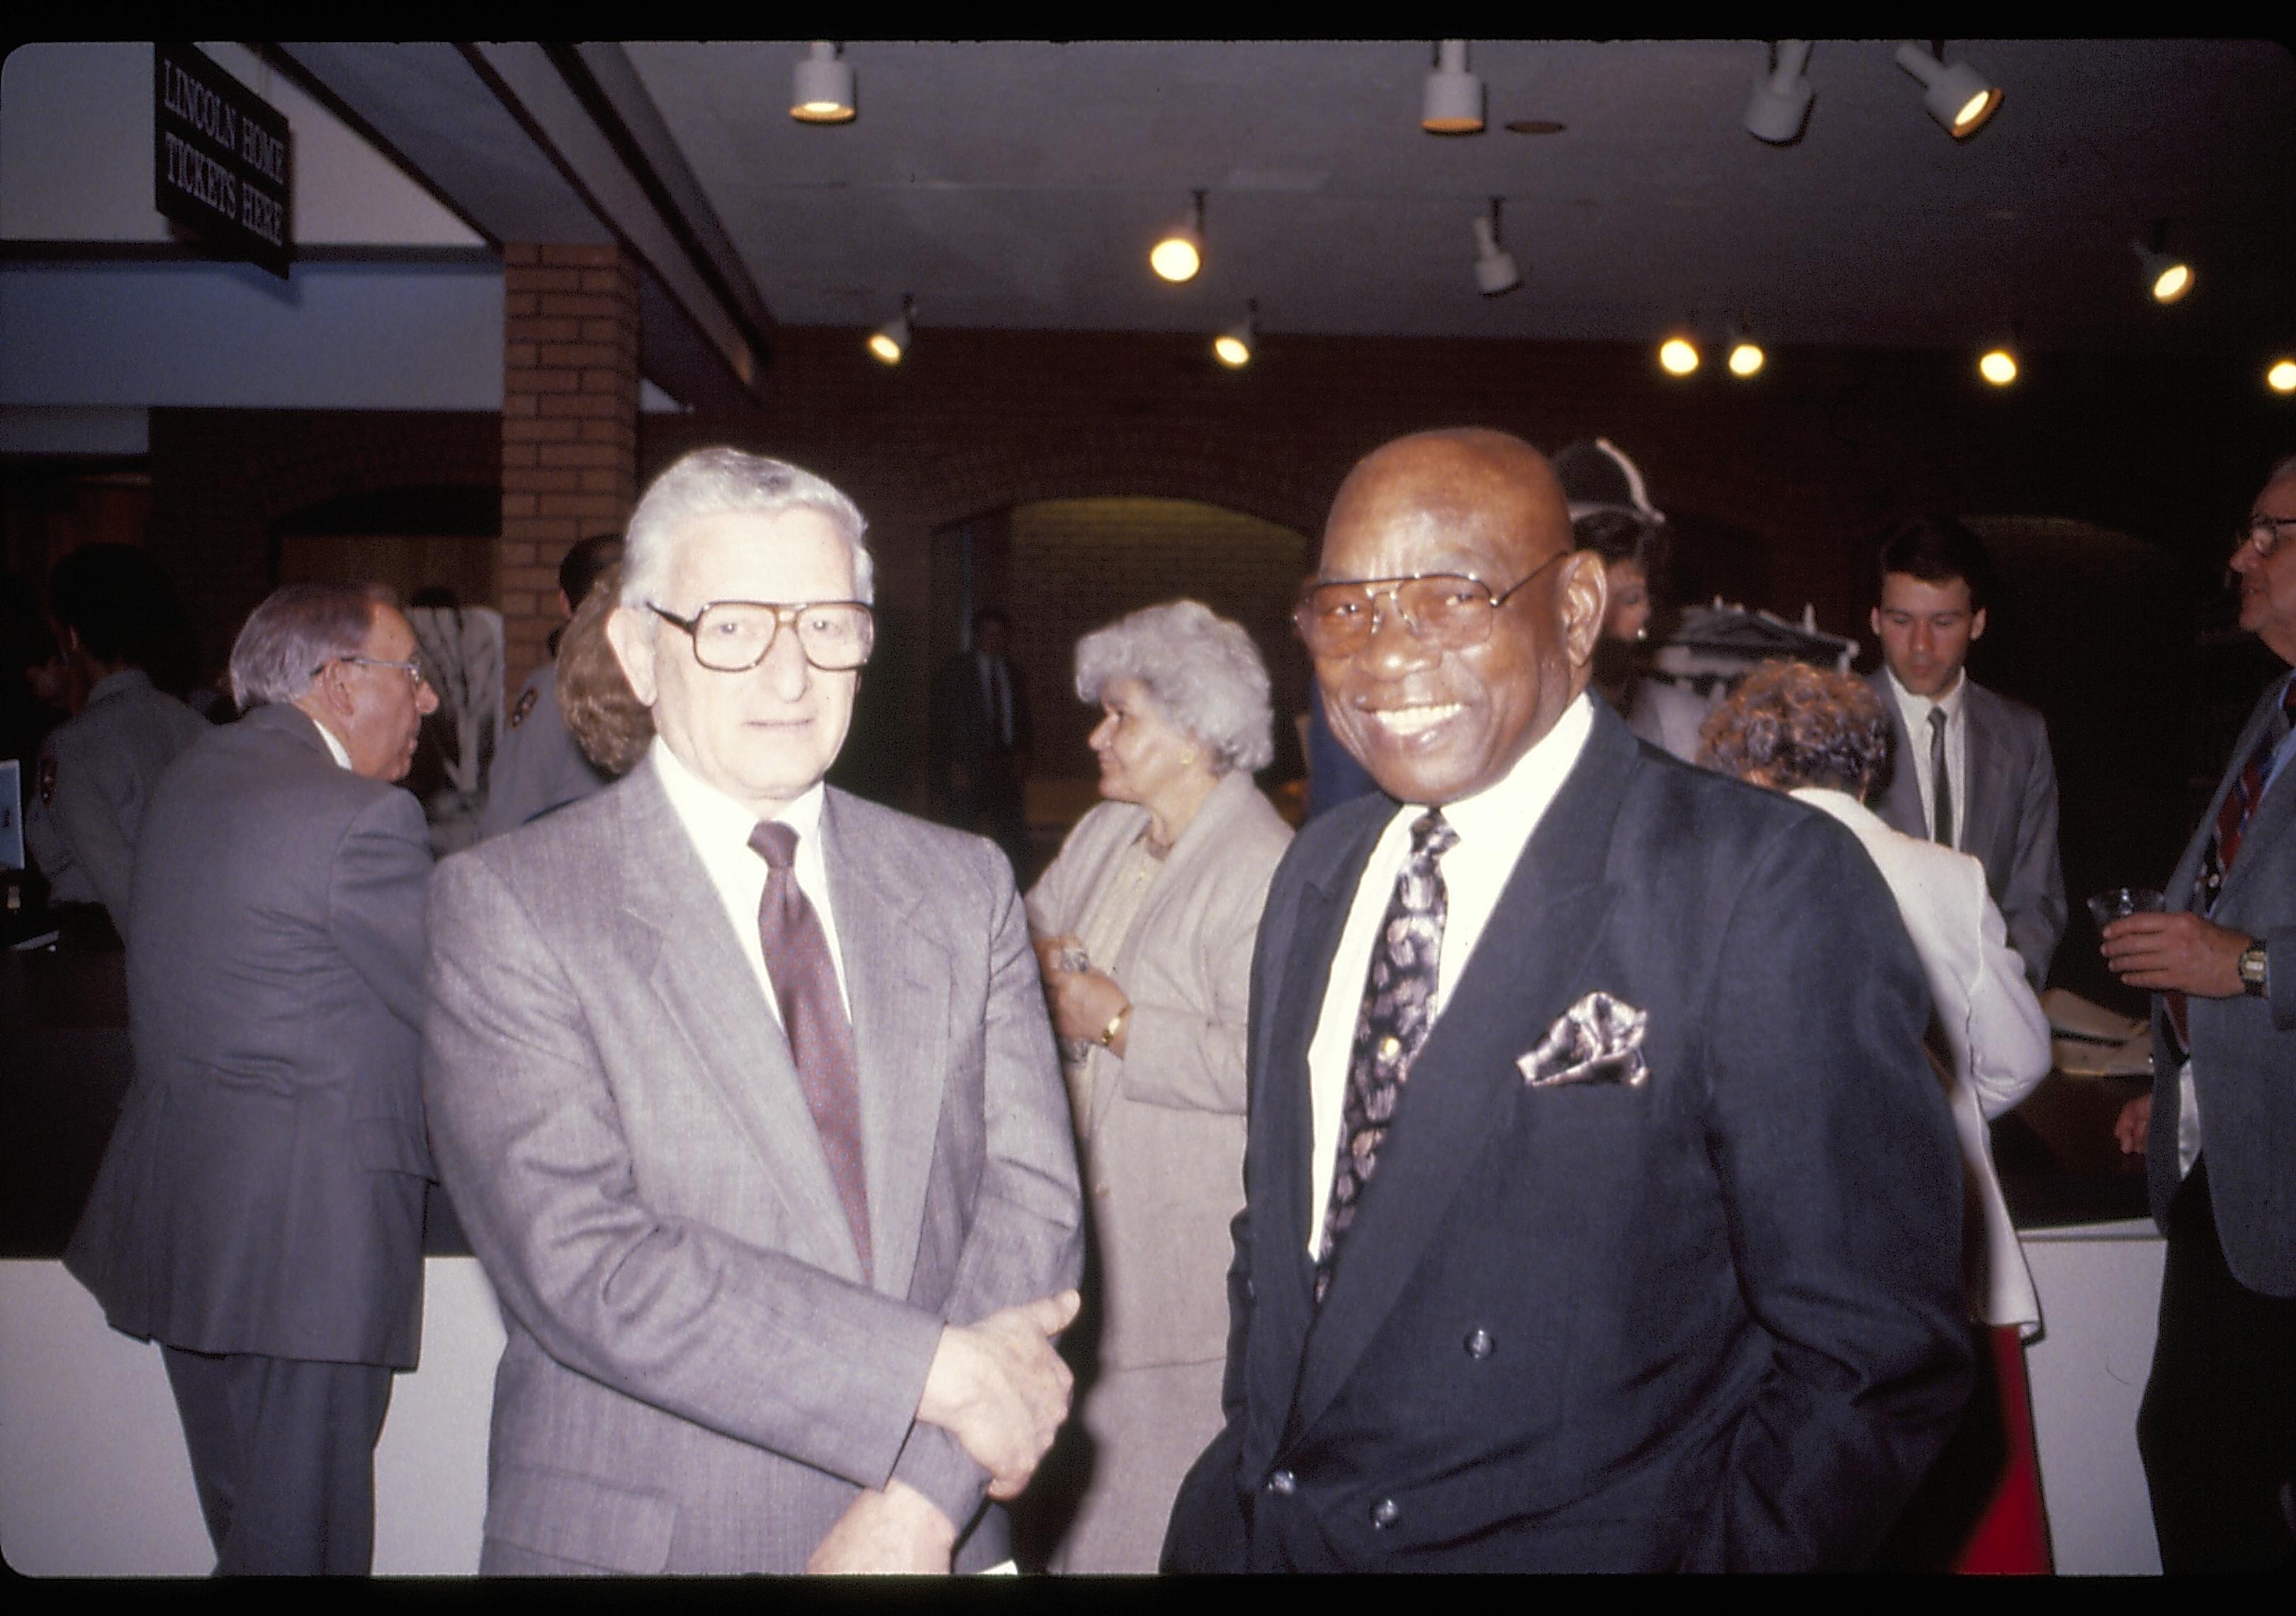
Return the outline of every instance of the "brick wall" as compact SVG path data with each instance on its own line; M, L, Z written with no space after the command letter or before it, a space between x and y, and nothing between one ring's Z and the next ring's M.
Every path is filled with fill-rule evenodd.
M547 658L547 636L560 620L555 602L557 565L568 546L588 534L621 529L635 500L638 374L637 299L635 267L612 244L508 244L504 246L504 398L501 450L502 523L497 558L505 637L505 682L511 691Z

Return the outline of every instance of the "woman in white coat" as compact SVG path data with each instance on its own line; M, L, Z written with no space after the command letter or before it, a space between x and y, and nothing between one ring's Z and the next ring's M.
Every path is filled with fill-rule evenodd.
M1097 1360L1080 1374L1078 1421L1093 1450L1077 1512L1051 1562L1054 1571L1152 1573L1174 1497L1189 1464L1222 1427L1220 1385L1227 1343L1230 1222L1242 1207L1249 968L1267 889L1292 833L1251 781L1273 756L1269 679L1248 633L1192 600L1144 609L1086 636L1077 646L1077 693L1105 714L1091 735L1104 802L1081 820L1027 901L1070 1091L1097 1267L1086 1307L1097 1309Z
M1877 1566L1900 1570L2047 1572L2051 1568L2024 1372L2022 1341L2039 1332L2038 1301L1992 1164L1987 1123L2019 1103L2044 1079L2053 1063L2048 1028L1974 857L1892 830L1862 804L1888 763L1890 727L1878 699L1863 680L1804 664L1771 661L1756 669L1706 720L1706 761L1726 773L1793 796L1854 832L1889 885L1931 985L1935 1013L1928 1045L1948 1092L1964 1165L1964 1267L1979 1375L1964 1422L1884 1547Z

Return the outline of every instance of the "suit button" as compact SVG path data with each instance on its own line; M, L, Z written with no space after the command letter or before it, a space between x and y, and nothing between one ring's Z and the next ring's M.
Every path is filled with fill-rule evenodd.
M1283 1497L1290 1497L1295 1492L1297 1484L1294 1473L1287 1469L1281 1469L1273 1472L1267 1480L1267 1488L1269 1492Z
M1103 1183L1095 1186L1095 1194L1096 1197L1105 1198L1111 1194L1111 1186Z
M1399 1517L1399 1508L1394 1500L1390 1497L1382 1499L1373 1505L1370 1511L1370 1520L1375 1529L1384 1530L1393 1525Z
M1245 1296L1248 1300L1256 1300L1256 1282L1248 1277L1244 1283L1243 1288Z
M1480 1359L1488 1358L1492 1352L1495 1345L1493 1337L1484 1329L1479 1327L1471 1331L1465 1337L1463 1343L1465 1352L1472 1358Z

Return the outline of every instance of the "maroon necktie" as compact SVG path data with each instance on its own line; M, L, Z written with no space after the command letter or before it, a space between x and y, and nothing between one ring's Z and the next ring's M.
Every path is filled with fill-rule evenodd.
M2281 710L2266 729L2220 807L2196 884L2194 909L2203 917L2210 915L2264 792L2274 756L2296 723L2296 675L2284 687ZM2172 989L2164 995L2181 1051L2190 1053L2186 994Z
M791 866L799 835L785 824L768 821L758 824L748 844L769 866L759 910L759 935L764 957L802 1088L855 1241L865 1281L872 1276L872 1252L864 1169L857 1064L850 1022L843 1006L833 963L819 917L799 885Z

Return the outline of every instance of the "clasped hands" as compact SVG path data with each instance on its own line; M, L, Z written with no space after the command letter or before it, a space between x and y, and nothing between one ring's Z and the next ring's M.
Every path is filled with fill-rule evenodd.
M928 1373L916 1418L947 1430L972 1457L990 1473L989 1496L1011 1499L1024 1489L1068 1414L1073 1376L1054 1349L1053 1340L1074 1320L1080 1305L1079 1293L1072 1290L998 1311L971 1325L945 1325ZM896 1479L882 1490L864 1490L808 1559L808 1572L946 1572L957 1529L932 1502Z
M1097 1043L1111 1021L1129 1006L1129 999L1115 980L1099 969L1066 970L1058 962L1067 950L1083 951L1081 940L1073 935L1037 936L1034 940L1055 1030L1062 1038L1083 1043ZM1121 1055L1128 1029L1120 1030L1111 1046Z

